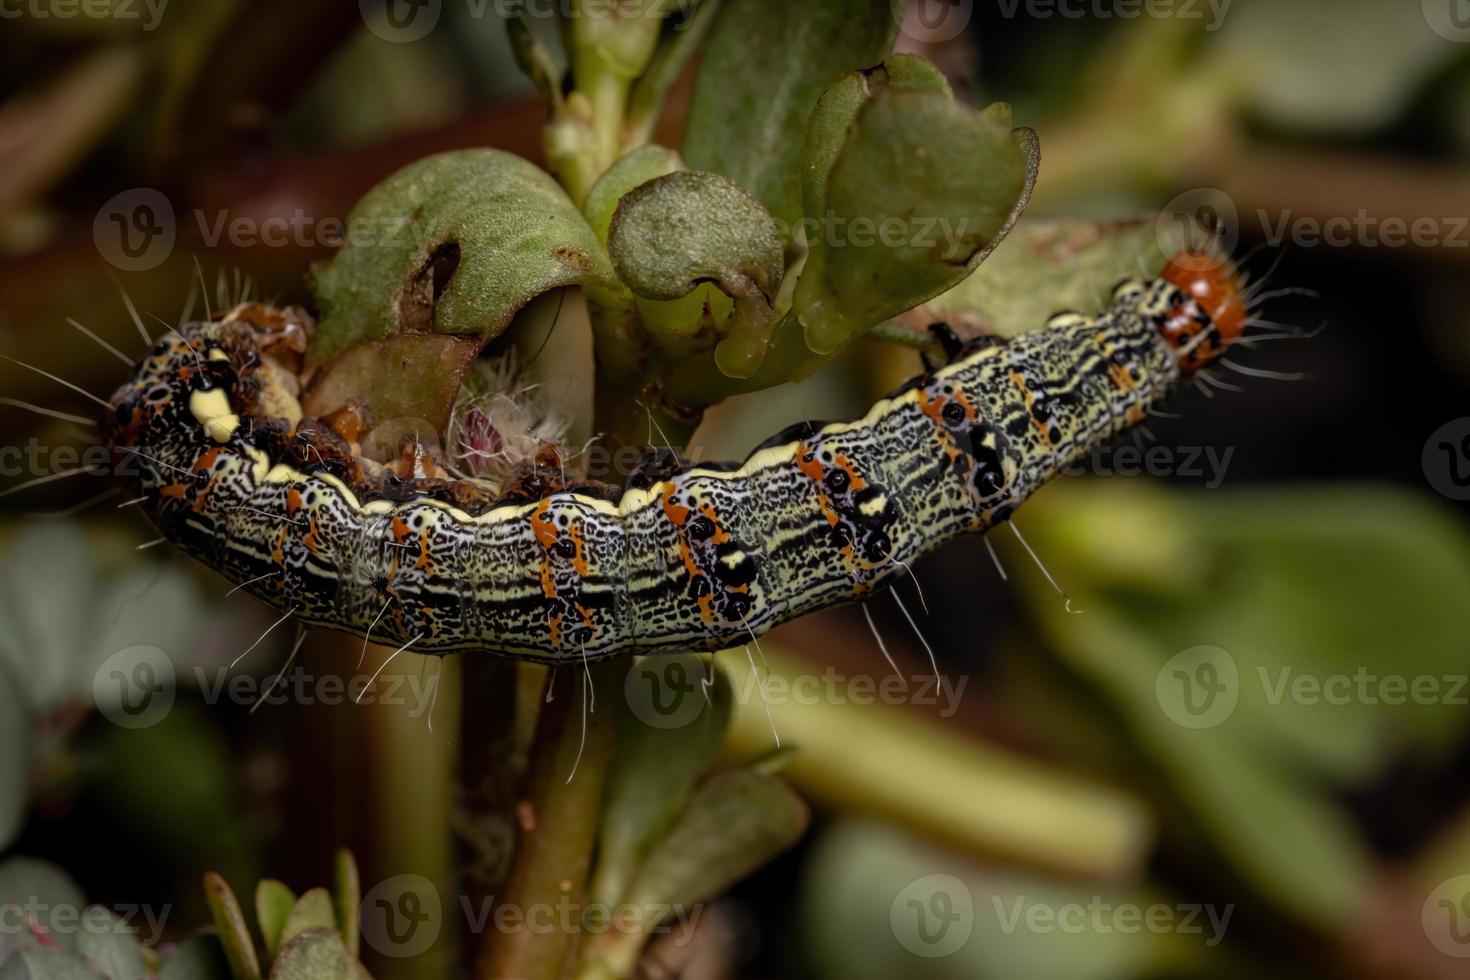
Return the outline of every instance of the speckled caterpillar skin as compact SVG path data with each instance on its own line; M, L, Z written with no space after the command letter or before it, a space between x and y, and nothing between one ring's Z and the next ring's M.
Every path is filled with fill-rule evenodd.
M551 663L633 654L714 650L742 644L797 616L869 595L910 562L953 537L993 528L1064 467L1136 422L1181 381L1181 358L1221 343L1205 307L1166 279L1125 281L1100 317L1063 315L1015 341L982 340L963 348L946 368L917 377L850 423L798 425L767 441L740 465L693 467L647 487L627 488L616 502L570 491L473 515L438 498L360 499L330 465L302 466L273 457L263 433L293 426L247 410L244 383L262 362L251 331L236 315L184 328L159 343L113 398L106 431L120 460L132 456L132 486L168 539L283 613L305 622L431 653L475 650Z

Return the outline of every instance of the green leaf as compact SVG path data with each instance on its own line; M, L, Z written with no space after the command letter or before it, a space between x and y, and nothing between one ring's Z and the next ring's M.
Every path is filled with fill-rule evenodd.
M799 163L806 122L823 91L841 74L878 64L891 51L903 5L884 0L831 0L821 3L794 3L789 0L733 0L724 4L704 51L689 116L683 155L692 168L721 173L752 192L786 228L794 228L802 215Z
M1237 3L1224 23L1217 53L1221 60L1247 66L1236 74L1256 112L1275 125L1308 132L1358 133L1382 128L1397 120L1428 81L1465 53L1464 45L1435 32L1433 20L1463 41L1452 13L1458 0L1439 1L1407 16L1402 7L1373 0L1299 0L1289 3L1256 0ZM1323 23L1332 23L1333 30L1320 30Z
M77 935L77 952L93 970L111 980L144 980L148 973L137 941L132 930L115 914L99 906L94 906L86 912L90 916L106 916L110 927L100 931L92 927L83 928Z
M271 980L370 980L368 973L358 961L349 953L340 936L334 929L311 929L300 934L284 945L273 963L269 976Z
M809 817L807 806L783 781L748 769L720 772L702 784L644 861L625 901L638 910L666 910L672 907L688 908L712 898L792 845L806 828ZM655 924L656 918L642 923L645 929Z
M994 120L933 91L885 88L862 105L828 178L824 210L808 233L811 252L797 289L796 301L810 349L820 355L831 353L853 336L956 285L973 271L1014 222L1027 200L1040 161L1033 135L1024 130L1014 135Z
M1113 287L1126 278L1160 273L1167 258L1184 246L1184 233L1178 225L1149 218L1104 222L1023 218L974 274L949 291L920 306L910 316L917 327L944 320L965 337L982 334L1012 337L1043 327L1049 317L1062 310L1094 315L1108 303Z
M827 186L833 164L847 142L858 111L877 89L889 86L936 93L952 98L952 90L942 73L930 61L913 55L895 54L875 68L847 73L829 87L818 102L806 126L801 157L802 199L804 214L809 219L819 219L826 211Z
M255 897L256 923L262 937L267 954L273 957L281 943L282 936L297 899L293 891L283 883L274 879L263 879L257 885Z
M336 929L336 919L331 894L324 888L313 888L304 893L291 910L280 934L280 945L286 945L296 936L313 929Z
M698 654L631 659L625 689L624 709L619 718L618 751L608 779L592 902L612 906L622 901L627 884L649 844L660 835L686 801L692 787L720 749L730 717L733 689L727 678L712 684L707 699L703 686L707 667Z
M7 848L19 834L24 822L27 801L31 751L31 718L30 711L4 661L0 659L0 850Z
M28 947L17 951L0 968L0 980L99 980L100 975L89 968L87 963L74 954L60 948Z
M584 205L584 214L601 242L606 243L614 214L621 199L637 187L656 178L685 169L677 151L656 145L649 145L638 148L624 156L605 172L593 186Z
M336 853L334 863L334 885L333 894L336 910L336 924L350 953L355 957L359 955L360 941L361 888L358 867L352 853L343 847Z
M261 974L259 959L244 916L234 892L223 878L213 872L204 874L204 890L219 940L222 946L234 980L260 980Z
M775 320L773 302L784 272L784 252L774 219L753 196L724 177L705 172L676 172L647 182L622 197L613 218L607 245L621 280L636 294L647 299L669 301L684 298L702 282L712 282L736 304L727 332L715 350L719 368L731 377L748 377L761 365Z
M214 935L199 935L190 938L181 944L164 962L158 971L158 980L230 980L228 963L219 940Z
M56 915L73 916L79 914L86 904L83 893L65 872L46 861L16 856L0 863L0 906L16 906L23 910L33 923L45 931L62 949L73 950L76 946L74 930L61 927L51 919ZM0 953L4 952L18 936L9 930L0 933ZM12 911L7 918L18 918Z
M594 233L565 193L546 172L512 154L487 148L438 154L409 165L383 181L361 199L349 215L347 242L330 263L315 272L314 290L322 316L309 359L319 366L352 345L408 332L449 334L489 339L498 335L530 300L553 288L599 282L612 285L611 269Z
M506 18L506 29L513 55L517 65L552 107L560 106L562 100L562 82L561 73L544 42L528 26L524 10L518 10Z
M716 19L722 0L699 0L696 11L678 26L673 37L662 42L646 70L636 83L630 96L625 127L625 145L636 147L643 145L651 138L668 96L690 58L700 49Z

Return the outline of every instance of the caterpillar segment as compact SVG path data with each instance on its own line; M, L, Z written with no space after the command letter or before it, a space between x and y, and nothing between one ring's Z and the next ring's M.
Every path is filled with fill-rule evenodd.
M1245 320L1243 291L1234 270L1187 252L1171 261L1161 278L1124 281L1100 315L1058 314L1043 329L1007 342L987 337L952 349L950 363L916 377L853 421L796 425L767 441L740 464L686 465L653 450L625 486L566 485L548 475L558 461L533 463L505 488L359 457L342 418L302 418L298 377L313 325L300 310L245 304L212 321L184 326L159 342L110 401L103 430L129 489L169 540L268 604L302 622L437 654L476 651L555 664L633 654L716 650L746 642L795 617L869 595L945 540L994 528L1059 471L1136 423L1239 336Z

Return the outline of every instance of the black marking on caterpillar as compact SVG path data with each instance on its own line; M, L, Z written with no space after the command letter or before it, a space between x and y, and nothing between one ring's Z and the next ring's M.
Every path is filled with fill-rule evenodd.
M900 387L857 421L795 426L766 442L741 464L689 466L655 451L625 487L559 486L547 461L530 464L522 479L498 495L479 482L392 471L358 458L332 425L301 417L294 370L312 327L302 312L242 304L218 320L190 325L159 342L114 396L103 426L116 457L135 456L128 485L168 539L280 611L293 610L300 621L437 654L474 650L551 663L629 654L713 650L738 645L804 613L868 596L917 557L953 537L994 527L1057 472L1132 425L1240 334L1246 317L1241 282L1229 266L1190 266L1188 253L1172 261L1162 278L1121 283L1109 307L1096 317L1060 314L1042 330L1008 342L989 338L952 349L951 362Z

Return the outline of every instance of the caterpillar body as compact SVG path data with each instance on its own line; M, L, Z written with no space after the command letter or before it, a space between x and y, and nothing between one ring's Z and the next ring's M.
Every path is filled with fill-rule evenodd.
M623 487L544 485L531 480L509 491L388 469L355 457L342 419L303 419L291 363L304 349L312 325L304 313L243 304L217 320L185 326L161 340L111 400L103 431L133 490L166 538L281 612L302 622L437 654L475 650L553 664L636 654L717 650L747 642L786 620L871 594L923 553L952 538L993 528L1058 471L1131 426L1242 333L1246 316L1243 286L1233 269L1198 253L1182 253L1157 278L1124 281L1099 316L1057 315L1043 329L1008 342L989 338L954 347L948 365L912 379L853 422L796 425L763 443L743 463L688 466L653 452Z

